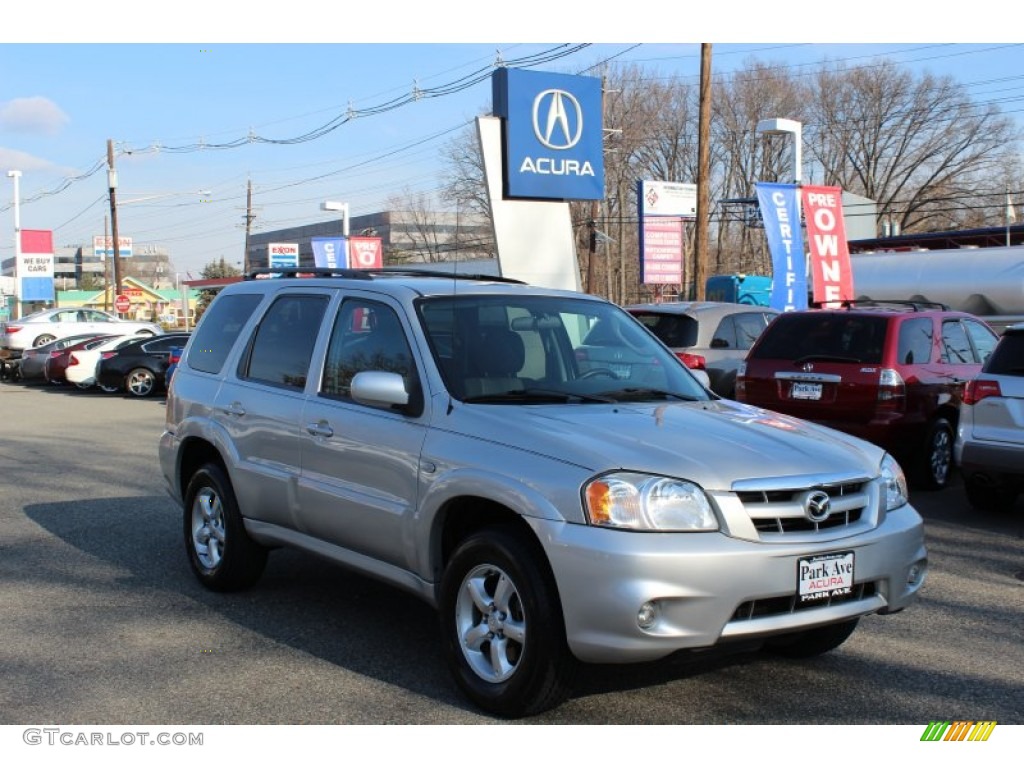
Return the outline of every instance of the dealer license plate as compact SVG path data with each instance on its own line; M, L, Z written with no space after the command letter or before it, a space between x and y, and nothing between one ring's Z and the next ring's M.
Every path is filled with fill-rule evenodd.
M793 382L791 386L790 393L791 400L792 399L820 400L822 395L822 383Z
M801 602L817 601L851 594L854 582L854 551L849 551L798 559L797 566L798 595Z

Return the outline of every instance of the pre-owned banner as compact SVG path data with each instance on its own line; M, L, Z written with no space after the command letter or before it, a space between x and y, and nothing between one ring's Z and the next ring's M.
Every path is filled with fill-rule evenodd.
M378 237L361 237L349 237L350 253L349 263L352 268L379 269L383 267L383 252L382 239Z
M802 192L808 235L808 247L813 278L813 300L823 306L838 306L841 302L854 300L852 270L842 207L842 191L840 187L804 186Z
M347 237L315 237L310 239L314 257L314 262L316 267L335 269L343 269L348 267Z
M798 205L797 186L790 184L766 183L758 182L756 186L759 205L773 265L773 276L770 306L781 311L801 310L807 308L806 261L803 248L803 238Z

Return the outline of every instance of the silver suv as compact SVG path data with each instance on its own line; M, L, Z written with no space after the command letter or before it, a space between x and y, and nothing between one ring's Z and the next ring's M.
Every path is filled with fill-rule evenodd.
M248 280L229 286L212 302L184 351L168 395L159 459L170 493L182 505L184 541L195 576L210 590L250 588L262 573L271 547L294 546L414 593L439 609L446 659L460 688L479 708L513 718L553 707L570 695L579 663L641 662L736 641L756 641L783 655L812 657L841 645L863 615L895 613L914 601L928 570L921 518L908 502L904 475L892 457L866 441L715 396L702 387L662 343L623 309L599 298L487 278L403 272L314 272L311 276ZM579 351L600 326L601 346Z
M999 511L1011 509L1024 486L1024 323L1008 327L976 378L967 382L960 407L960 415L954 451L956 460L963 474L966 494L971 505L982 511Z

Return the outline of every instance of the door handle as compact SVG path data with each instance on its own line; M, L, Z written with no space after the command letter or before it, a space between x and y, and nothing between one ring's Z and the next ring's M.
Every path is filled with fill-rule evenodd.
M246 412L243 406L239 402L235 401L222 409L225 414L233 416L244 416Z
M333 436L334 432L328 422L324 421L318 421L320 422L308 423L306 426L307 432L316 437L321 437L328 438Z

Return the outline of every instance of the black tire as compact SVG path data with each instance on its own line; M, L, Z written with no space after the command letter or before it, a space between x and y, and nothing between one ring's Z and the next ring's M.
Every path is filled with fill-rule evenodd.
M919 461L917 474L920 487L927 490L940 490L948 485L953 473L953 455L954 433L951 423L944 418L937 418L929 425Z
M146 368L140 367L130 371L124 380L124 388L127 393L136 397L147 397L153 394L157 390L156 376L152 371Z
M445 569L441 582L440 609L443 642L447 661L459 687L472 702L485 711L511 719L549 710L564 701L571 693L578 665L567 646L560 602L550 569L539 546L508 527L495 527L479 531L465 539L454 552Z
M1018 492L1016 488L994 481L990 482L975 476L969 476L964 478L965 491L968 501L973 508L982 512L999 513L1010 511L1015 503Z
M210 590L222 592L240 590L252 586L261 576L266 564L267 549L252 540L246 532L231 483L221 468L214 464L206 464L191 477L184 499L183 532L190 564L199 581Z
M852 634L859 623L859 619L853 619L837 624L832 624L771 640L766 643L765 648L772 653L790 658L808 658L824 654L842 645Z

